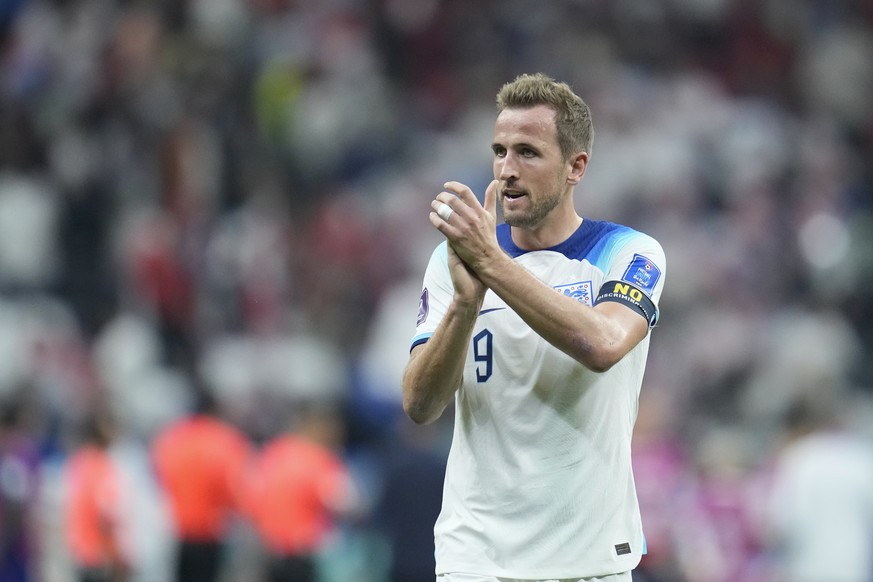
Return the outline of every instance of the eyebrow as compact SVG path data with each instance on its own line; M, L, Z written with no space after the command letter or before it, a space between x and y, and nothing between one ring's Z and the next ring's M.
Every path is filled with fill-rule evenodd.
M526 142L522 142L514 144L510 146L505 145L500 142L493 142L491 146L492 150L496 148L496 147L500 147L508 149L513 148L511 149L525 148L540 151L540 147L530 143Z

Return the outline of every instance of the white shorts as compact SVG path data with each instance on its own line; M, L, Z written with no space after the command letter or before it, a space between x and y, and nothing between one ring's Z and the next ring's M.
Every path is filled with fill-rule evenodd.
M501 578L497 577L462 573L455 573L443 574L436 577L436 582L632 582L632 576L630 571L626 572L599 577L560 579L547 579L525 580L509 578Z

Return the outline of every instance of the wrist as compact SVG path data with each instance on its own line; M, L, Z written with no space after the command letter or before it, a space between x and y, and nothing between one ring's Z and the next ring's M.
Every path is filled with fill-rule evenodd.
M459 297L456 295L453 299L452 303L450 306L450 311L454 311L460 317L475 319L478 315L484 300L484 295L469 298L463 297Z
M479 278L488 286L499 278L501 274L504 275L509 272L516 265L510 256L501 251L495 255L483 258L476 266L474 270Z

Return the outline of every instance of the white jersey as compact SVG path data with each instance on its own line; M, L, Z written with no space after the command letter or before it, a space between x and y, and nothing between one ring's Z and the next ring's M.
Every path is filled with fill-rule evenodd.
M631 440L649 342L649 335L608 372L595 373L542 339L495 293L488 291L474 328L465 367L463 384L455 396L455 423L444 488L443 506L435 527L436 573L461 572L513 578L569 578L599 576L632 570L640 561L644 541L631 464ZM528 252L513 245L508 225L498 226L498 241L517 263L556 290L590 306L600 301L621 301L636 309L654 325L657 320L657 302L664 284L665 258L661 247L652 237L617 224L587 219L567 241L550 249ZM435 331L453 297L453 288L447 261L446 242L433 252L425 276L414 345L426 341Z

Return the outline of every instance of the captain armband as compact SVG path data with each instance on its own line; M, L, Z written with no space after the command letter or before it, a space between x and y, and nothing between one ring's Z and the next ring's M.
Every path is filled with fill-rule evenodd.
M632 284L622 281L613 281L606 282L601 286L600 291L594 302L594 305L604 302L617 302L626 305L644 317L648 323L650 327L654 327L658 319L658 311L652 299Z

